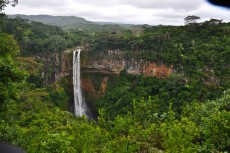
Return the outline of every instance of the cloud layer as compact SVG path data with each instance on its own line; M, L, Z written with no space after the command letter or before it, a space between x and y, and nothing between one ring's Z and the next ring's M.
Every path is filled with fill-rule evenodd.
M230 10L225 8L216 7L209 4L204 0L194 0L190 1L186 0L140 0L139 1L135 0L67 0L63 1L51 0L19 0L19 4L15 7L8 6L5 10L5 13L10 14L26 14L30 15L43 14L53 15L68 16L75 16L82 17L88 20L95 21L117 22L137 24L146 24L157 25L161 24L166 25L180 25L184 24L184 18L189 15L195 15L200 16L203 20L207 20L211 18L224 19L225 23L230 21Z

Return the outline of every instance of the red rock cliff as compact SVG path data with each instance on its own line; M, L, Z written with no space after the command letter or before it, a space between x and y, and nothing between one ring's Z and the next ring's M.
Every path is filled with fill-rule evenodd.
M129 59L125 58L125 53L119 50L111 51L112 50L108 51L107 55L102 58L99 60L95 60L87 62L83 62L82 65L82 72L85 73L91 73L96 72L101 73L105 73L120 74L122 70L129 74L138 75L150 76L151 77L164 78L168 77L173 71L173 66L169 66L169 67L164 64L158 64L154 62L141 60Z

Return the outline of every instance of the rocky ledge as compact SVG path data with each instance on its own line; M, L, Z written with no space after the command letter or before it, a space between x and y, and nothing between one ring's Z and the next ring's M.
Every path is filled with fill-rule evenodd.
M128 74L139 75L147 76L151 77L164 78L168 77L170 74L174 72L173 67L172 65L168 67L165 64L148 61L132 59L133 58L129 59L125 58L124 54L122 51L118 50L109 50L105 56L99 60L94 60L86 62L82 62L82 73L93 73L98 72L96 73L114 74L118 75L119 74L123 71L124 71Z

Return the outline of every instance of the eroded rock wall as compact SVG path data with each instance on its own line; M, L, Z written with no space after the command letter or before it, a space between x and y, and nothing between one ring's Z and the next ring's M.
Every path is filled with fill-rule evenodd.
M123 52L119 50L110 51L106 52L108 53L104 57L99 60L93 60L86 62L85 61L82 65L82 72L85 73L93 73L95 72L100 73L111 74L115 74L117 75L121 73L121 71L124 71L129 74L138 75L150 76L151 77L164 78L168 77L172 72L173 74L173 66L167 66L164 64L159 64L154 62L141 60L139 59L127 58Z

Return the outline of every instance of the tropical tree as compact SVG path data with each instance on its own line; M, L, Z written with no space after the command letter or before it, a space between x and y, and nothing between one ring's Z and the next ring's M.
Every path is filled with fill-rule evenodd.
M3 10L6 5L11 3L12 6L16 6L18 4L18 0L0 0L0 12Z
M188 16L185 18L184 19L186 25L189 24L194 23L198 22L196 21L201 19L200 18L199 16L191 15L192 16Z

